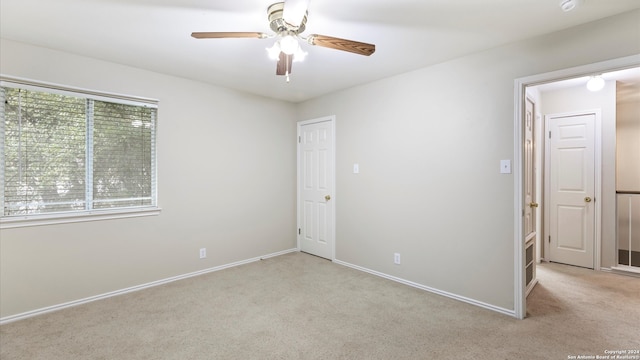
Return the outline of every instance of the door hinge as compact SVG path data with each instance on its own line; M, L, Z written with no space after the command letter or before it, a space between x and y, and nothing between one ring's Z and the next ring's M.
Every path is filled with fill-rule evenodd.
M551 240L551 236L548 237L548 241L550 244Z
M300 236L301 232L301 228L298 229L298 233Z
M551 138L551 132L550 130L548 134L549 138L550 140Z
M301 136L298 136L298 143L301 143Z

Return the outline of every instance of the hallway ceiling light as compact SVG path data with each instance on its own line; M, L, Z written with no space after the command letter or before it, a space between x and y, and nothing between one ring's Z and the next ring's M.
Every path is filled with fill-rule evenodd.
M605 82L601 75L596 75L598 76L592 76L587 83L587 89L594 92L598 91L603 89L605 85Z

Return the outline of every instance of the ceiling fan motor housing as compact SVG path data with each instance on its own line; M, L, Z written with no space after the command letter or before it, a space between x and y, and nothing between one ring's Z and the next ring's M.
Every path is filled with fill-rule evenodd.
M290 24L285 21L283 17L284 9L284 2L279 2L273 4L269 6L267 10L270 27L275 33L280 34L284 32L292 33L297 35L297 34L303 33L306 27L307 15L306 11L300 24L298 25Z

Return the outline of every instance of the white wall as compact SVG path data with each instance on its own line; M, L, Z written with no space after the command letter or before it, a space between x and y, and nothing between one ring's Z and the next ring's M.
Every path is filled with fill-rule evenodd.
M296 128L294 104L262 98L196 82L14 42L3 39L1 43L0 73L4 74L95 90L155 98L159 100L157 149L158 161L159 204L163 209L160 216L0 230L0 318L188 273L294 248L296 244L295 229ZM199 260L197 250L202 247L207 247L207 259Z
M616 189L622 191L640 191L640 103L639 96L633 96L629 101L618 101L617 106L617 168ZM640 88L636 87L631 89L636 94L640 94Z
M513 175L499 174L499 159L514 159L514 79L552 71L640 53L640 11L630 13L545 36L471 55L305 102L299 108L299 118L308 119L335 113L337 126L336 257L343 261L509 310L514 310L514 182ZM393 265L393 252L402 253L402 265ZM360 174L352 174L352 163L360 163Z
M640 192L640 87L617 83L617 90L618 97L616 114L617 118L616 169L616 190L627 192ZM619 248L625 250L640 251L640 194L618 194L618 230Z

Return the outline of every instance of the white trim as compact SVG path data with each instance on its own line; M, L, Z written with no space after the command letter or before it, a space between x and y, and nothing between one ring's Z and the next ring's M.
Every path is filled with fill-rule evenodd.
M521 124L522 120L522 106L524 99L526 87L556 81L628 68L640 66L640 54L629 56L571 68L514 79L514 152L515 156L514 161L514 245L514 309L516 318L523 319L526 313L526 301L524 281L525 271L523 264L524 251L523 222L520 212L523 208L522 193L523 170L520 164L522 144Z
M332 262L345 266L393 281L416 288L432 293L460 301L483 308L500 313L514 317L516 315L514 311L486 303L462 296L437 289L410 281L383 273L359 266L336 259Z
M595 152L594 157L595 179L595 188L594 190L596 195L595 204L594 244L594 270L599 271L601 270L602 228L602 196L603 198L602 189L602 116L601 109L597 109L595 113Z
M335 260L336 236L336 211L337 207L335 194L336 194L336 115L330 115L314 119L299 121L297 122L296 149L297 158L296 159L297 176L296 183L297 188L296 207L296 222L297 226L296 230L297 248L301 249L300 239L302 235L298 233L298 229L301 229L302 220L300 215L301 211L300 201L301 199L301 190L300 185L301 177L300 160L301 144L300 140L301 134L301 127L305 125L330 121L332 133L332 150L333 156L332 161L333 165L332 176L333 189L331 194L330 194L333 207L332 216L332 225L331 234L333 241L330 260Z
M158 108L158 100L150 98L98 91L46 82L11 76L0 74L0 86L5 86L9 87L35 91L41 91L46 88L48 92L77 97L81 93L83 97L101 101L114 102L127 105L142 106L154 108Z
M261 257L248 260L246 260L246 263L253 262L257 260L264 260L275 257L295 252L299 252L299 248L292 248L290 249L289 249L273 253L261 256ZM231 266L226 266L229 267L233 267Z
M523 188L524 169L522 165L523 151L523 139L522 122L524 99L526 99L526 88L522 84L518 78L515 82L514 127L514 156L513 163L514 185L514 268L514 317L520 319L524 319L526 312L526 273L525 269L526 259L525 237L524 233L523 224L524 194Z
M614 266L609 269L602 268L601 270L605 271L609 271L615 273L627 275L636 277L640 277L640 268L634 266L619 265L615 266Z
M142 290L169 283L213 272L266 259L298 251L297 249L290 249L278 252L227 264L168 278L114 291L77 300L51 306L0 318L0 325L40 315L100 300L137 291Z
M51 225L69 223L74 223L92 221L117 219L159 215L162 209L158 207L146 207L144 208L126 208L102 210L96 210L60 213L15 216L5 217L0 217L0 229L6 229L33 226Z

